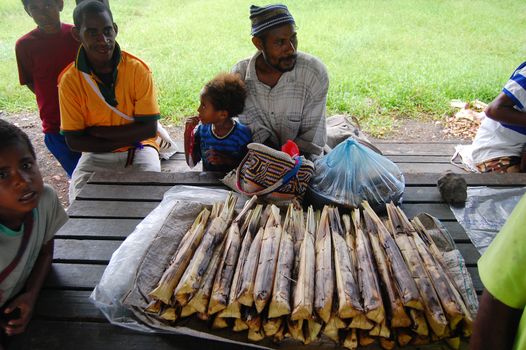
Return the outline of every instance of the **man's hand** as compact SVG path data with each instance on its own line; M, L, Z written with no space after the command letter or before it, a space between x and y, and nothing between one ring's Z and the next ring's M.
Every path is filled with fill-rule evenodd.
M5 317L9 318L17 315L9 315L15 313L19 313L18 318L15 318L8 321L7 324L2 324L2 328L4 328L5 333L9 336L20 334L24 332L31 318L35 301L36 299L30 292L21 294L8 304L4 311Z

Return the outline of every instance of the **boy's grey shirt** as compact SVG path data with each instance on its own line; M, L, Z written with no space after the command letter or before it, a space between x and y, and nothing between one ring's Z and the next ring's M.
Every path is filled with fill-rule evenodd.
M58 229L64 225L68 219L68 217L52 187L45 185L37 207L33 211L34 216L33 228L29 242L23 255L16 267L4 281L0 285L0 289L2 293L0 300L1 307L6 301L15 296L23 289L38 257L42 246L53 238ZM12 262L20 246L23 234L23 227L17 232L11 230L0 223L0 272Z

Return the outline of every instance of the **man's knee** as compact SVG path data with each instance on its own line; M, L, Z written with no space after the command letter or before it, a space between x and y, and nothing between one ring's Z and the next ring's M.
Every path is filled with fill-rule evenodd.
M155 148L149 147L144 147L143 149L136 151L135 158L133 162L133 168L142 171L150 171L159 172L161 171L161 167L160 163L159 154Z

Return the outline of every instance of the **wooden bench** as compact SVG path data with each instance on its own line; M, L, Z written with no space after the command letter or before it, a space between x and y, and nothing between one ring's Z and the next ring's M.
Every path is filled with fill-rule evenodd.
M456 173L466 173L462 169L451 164L450 160L455 151L455 147L459 142L452 141L437 143L428 143L406 142L405 143L384 141L375 141L374 144L381 150L383 154L397 164L404 173L442 173L448 171ZM201 167L199 163L194 169L190 169L185 162L184 153L178 152L167 161L162 162L163 172L200 171ZM179 149L183 150L183 144L178 142Z
M163 173L141 173L118 176L106 173L95 173L68 210L70 220L56 235L53 265L37 303L34 316L25 334L14 339L9 349L158 349L202 349L209 346L215 349L242 349L242 347L229 344L184 336L140 333L111 325L102 314L87 298L100 279L113 253L141 220L161 202L164 193L174 185L221 186L220 182L213 174L187 170L184 163L184 155L178 153L170 160L163 163ZM420 212L426 212L440 219L452 235L466 261L476 289L479 294L483 287L477 273L476 265L479 255L447 205L443 203L435 184L441 173L449 168L449 157L455 145L451 143L419 144L380 143L380 149L405 170L406 188L402 208L410 218ZM468 184L509 187L526 185L526 175L493 175L465 174ZM174 172L173 169L185 169L184 172Z

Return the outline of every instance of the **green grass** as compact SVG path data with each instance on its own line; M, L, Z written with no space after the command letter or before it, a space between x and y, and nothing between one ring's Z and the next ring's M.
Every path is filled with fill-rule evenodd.
M491 101L498 93L515 67L526 59L525 20L526 2L513 0L495 1L442 0L355 0L333 0L329 1L293 0L286 2L295 17L298 27L299 49L319 57L328 67L331 82L328 99L328 113L346 112L357 116L369 131L376 133L392 128L397 118L439 118L449 113L449 100L454 99ZM254 52L249 33L248 9L251 2L228 0L189 0L185 1L165 0L110 0L115 19L120 29L118 40L123 48L146 61L153 70L163 115L179 123L185 116L195 114L199 92L204 83L220 71L229 70L237 60L250 56ZM18 85L14 46L17 38L34 27L32 20L25 14L19 0L1 0L0 5L0 109L10 112L36 109L33 95ZM61 19L71 23L72 0L68 0Z

